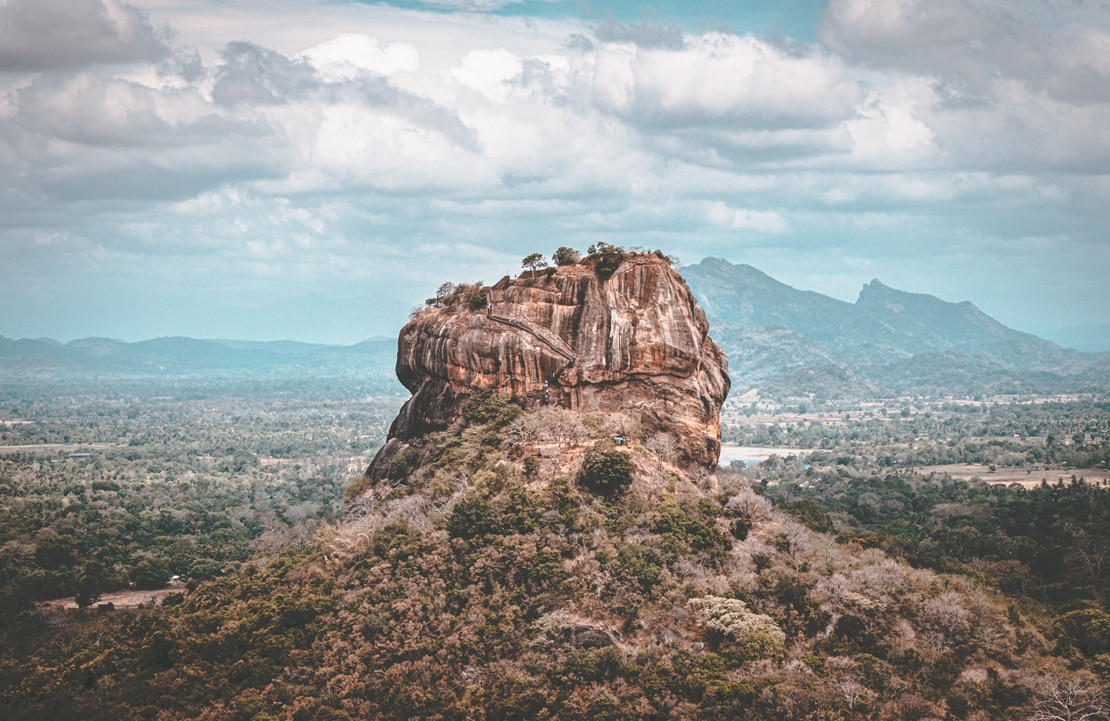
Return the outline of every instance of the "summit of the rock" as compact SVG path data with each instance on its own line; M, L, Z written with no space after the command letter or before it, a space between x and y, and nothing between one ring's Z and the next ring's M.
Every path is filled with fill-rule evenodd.
M648 444L659 436L668 436L677 450L676 463L689 468L714 469L720 450L719 411L730 386L725 355L709 336L707 318L684 281L661 253L628 253L613 273L604 278L589 261L509 278L475 292L470 301L424 309L406 324L399 335L396 374L412 393L392 425L387 443L367 470L372 477L381 478L390 461L414 439L448 426L459 414L464 403L476 393L491 389L531 411L547 405L618 419L630 442Z

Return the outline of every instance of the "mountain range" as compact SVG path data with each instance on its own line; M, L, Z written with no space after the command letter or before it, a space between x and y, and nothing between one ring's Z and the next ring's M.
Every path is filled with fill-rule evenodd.
M855 304L786 285L747 265L736 265L720 259L709 258L680 270L711 321L712 335L728 354L734 391L756 387L773 395L878 396L894 393L960 394L1085 392L1103 390L1110 386L1110 354L1085 353L1006 327L966 301L952 304L930 295L903 292L874 280L863 287Z
M1005 326L966 301L953 303L929 295L903 292L874 280L863 287L855 304L791 287L750 266L711 257L679 270L711 321L711 335L727 353L734 395L754 388L769 397L862 398L907 394L957 395L1102 392L1110 390L1110 354L1084 353ZM330 345L289 341L261 342L170 337L131 343L101 338L87 338L63 344L51 339L11 340L0 335L0 372L8 380L92 376L105 377L261 377L381 376L393 379L397 347L396 337L376 337L351 345Z
M63 381L70 382L83 379L161 379L184 380L357 377L379 376L400 390L393 373L396 354L395 338L376 337L351 345L330 345L285 341L262 342L229 340L205 340L182 337L167 337L132 343L103 338L86 338L63 343L48 338L11 340L0 335L0 377L19 382Z

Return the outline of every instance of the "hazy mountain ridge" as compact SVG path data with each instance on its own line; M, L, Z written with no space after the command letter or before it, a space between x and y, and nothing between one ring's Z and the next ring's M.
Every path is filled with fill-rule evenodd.
M181 337L166 337L131 343L103 338L83 338L63 344L51 339L10 339L0 336L0 368L9 375L32 376L43 374L80 374L84 373L169 376L205 374L230 375L317 373L354 373L392 376L397 342L391 338L372 338L351 346L329 345L283 341L263 342L227 340L203 340Z
M1031 334L1008 328L967 301L953 303L928 295L896 290L875 279L863 287L855 304L789 286L748 265L734 265L722 259L708 258L679 270L712 323L710 333L727 353L736 393L755 387L775 396L878 397L911 393L967 394L1104 392L1110 389L1110 356L1064 348ZM353 345L330 345L289 341L251 341L166 337L131 343L103 338L86 338L63 344L48 338L14 340L0 336L0 369L8 378L79 377L85 374L155 377L212 375L230 377L372 375L393 378L397 347L396 339L375 337Z
M729 356L730 370L738 390L755 387L777 395L869 396L908 393L1046 393L1102 391L1110 387L1105 355L1081 352L1005 326L967 301L951 303L929 295L900 291L874 280L864 286L854 304L788 286L747 265L734 265L722 259L709 258L680 270L712 322L712 333Z

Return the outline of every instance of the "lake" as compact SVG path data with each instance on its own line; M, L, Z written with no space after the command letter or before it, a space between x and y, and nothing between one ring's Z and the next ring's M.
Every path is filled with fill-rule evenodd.
M773 455L784 458L790 455L802 456L812 452L806 449L788 448L754 447L741 446L723 443L718 466L729 467L732 461L742 461L746 467L763 462Z

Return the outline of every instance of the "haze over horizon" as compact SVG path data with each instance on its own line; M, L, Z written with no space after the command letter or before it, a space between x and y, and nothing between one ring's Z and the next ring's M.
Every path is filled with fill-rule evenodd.
M602 242L662 249L691 264L709 255L753 266L786 284L852 302L869 280L953 302L968 300L1007 326L1058 341L1061 328L1105 325L1110 304L1110 134L1110 1L794 0L756 9L723 2L594 3L588 7L565 0L317 1L283 4L254 0L0 0L0 336L69 339L95 335L136 341L165 335L349 343L394 331L397 321L445 280L490 282L519 270L523 255Z

